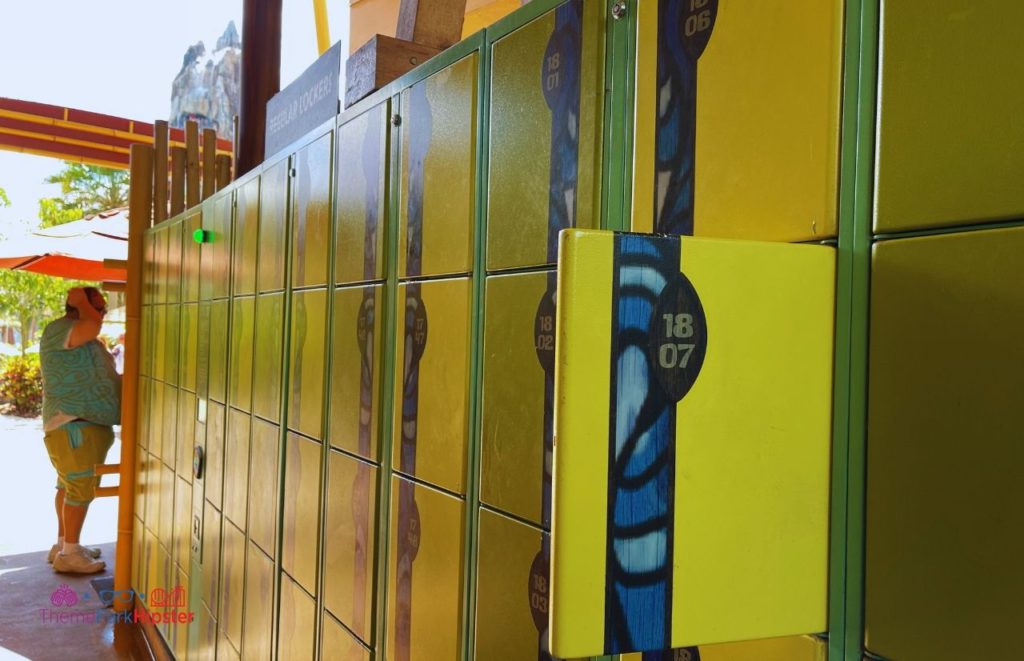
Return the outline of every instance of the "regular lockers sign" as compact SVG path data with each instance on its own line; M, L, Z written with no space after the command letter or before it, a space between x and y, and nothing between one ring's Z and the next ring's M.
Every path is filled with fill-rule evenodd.
M560 253L556 361L555 457L551 631L552 654L567 658L663 649L816 632L826 629L828 513L832 383L834 250L829 247L700 239L575 230L563 233Z
M339 113L341 57L341 42L337 42L321 56L294 81L268 101L266 111L265 158L275 154Z

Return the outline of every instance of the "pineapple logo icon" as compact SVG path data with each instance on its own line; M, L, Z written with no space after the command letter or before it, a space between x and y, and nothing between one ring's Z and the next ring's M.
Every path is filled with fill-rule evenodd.
M62 584L51 594L50 601L53 606L58 607L71 607L77 604L79 599L77 593L66 584Z

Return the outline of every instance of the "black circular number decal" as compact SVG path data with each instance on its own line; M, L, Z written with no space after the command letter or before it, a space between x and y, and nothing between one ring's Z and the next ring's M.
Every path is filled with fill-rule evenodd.
M548 617L549 589L549 564L543 550L536 555L531 566L529 590L530 607L535 626L540 633L547 629Z
M680 18L681 23L680 28L683 38L683 44L686 50L694 60L699 58L708 44L714 27L718 6L718 0L679 0L683 8Z
M571 82L570 76L573 76L571 54L578 50L575 33L563 29L554 33L550 39L546 48L541 73L542 89L548 106L553 109L559 104L560 94L565 84Z
M360 308L359 315L357 322L357 338L361 353L366 354L368 349L367 340L373 330L375 322L375 301L373 295L364 297Z
M408 516L399 516L399 539L404 540L404 545L400 547L399 552L406 554L410 560L415 559L419 548L421 539L420 518L418 508L414 499L410 498L409 505Z
M695 647L690 647L688 648L679 648L673 651L673 661L700 661L700 657L699 648Z
M556 311L553 291L548 290L543 295L537 309L535 317L534 334L536 355L545 373L552 374L554 369L555 339L555 315Z
M652 320L649 338L649 359L658 382L667 396L677 402L683 399L692 387L698 376L704 362L707 345L707 326L704 311L694 287L682 273L678 273L666 284L659 297Z
M418 362L423 354L427 340L428 329L427 312L418 292L410 293L406 301L406 338L411 336L413 353L412 358L413 362Z

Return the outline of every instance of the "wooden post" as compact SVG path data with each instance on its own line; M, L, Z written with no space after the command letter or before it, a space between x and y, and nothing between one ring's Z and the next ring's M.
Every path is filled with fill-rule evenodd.
M232 182L231 171L232 160L230 156L225 154L219 154L216 159L216 189L220 190L228 186Z
M213 195L215 191L216 177L216 146L217 138L215 130L207 128L202 131L202 199L206 199Z
M170 149L171 157L171 185L170 208L171 216L176 216L185 210L186 165L186 151L185 147L175 146Z
M378 34L352 53L346 63L345 108L349 107L426 60L461 40L467 0L401 0L395 39Z
M118 495L118 524L114 583L115 595L130 595L132 566L136 469L136 450L138 434L138 396L140 353L140 326L142 303L143 247L144 233L152 221L154 149L150 145L135 144L130 147L130 168L128 266L125 302L126 317L124 373L122 380L121 413L121 447ZM134 606L134 598L115 597L113 609L117 612L129 612Z
M154 203L154 222L159 223L168 218L168 122L163 120L157 120L154 124L154 187L153 191Z
M239 115L235 114L232 118L232 137L233 141L232 146L232 152L233 162L237 164L239 157L239 138L240 134L239 129Z
M346 73L345 108L349 107L439 53L438 49L378 34L351 55L346 62Z
M243 175L261 162L264 158L266 111L266 103L280 90L280 71L282 0L243 0L243 11L241 95L239 130L235 137L237 146L236 177Z
M198 123L192 120L187 120L186 127L186 208L191 208L197 205L201 200L200 181L199 138Z
M466 0L401 0L396 38L441 50L448 48L461 40L462 31L466 8Z

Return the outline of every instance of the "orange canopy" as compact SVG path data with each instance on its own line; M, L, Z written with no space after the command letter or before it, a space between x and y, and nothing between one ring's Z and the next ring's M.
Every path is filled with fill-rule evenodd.
M37 273L70 279L98 282L124 282L127 276L126 269L104 267L103 262L56 254L48 254L26 258L6 258L0 257L0 267Z
M154 124L71 108L0 97L0 149L4 149L120 169L128 169L130 145L138 143L153 144ZM171 128L168 135L171 146L184 146L184 130ZM217 153L232 154L232 142L218 137Z
M127 210L119 209L89 217L67 224L39 230L27 236L0 241L0 268L20 270L66 278L93 281L111 281L124 282L128 278L124 268L109 268L104 265L104 260L127 260Z

